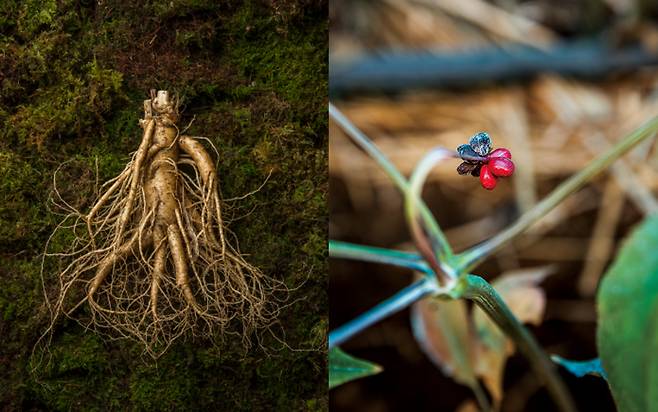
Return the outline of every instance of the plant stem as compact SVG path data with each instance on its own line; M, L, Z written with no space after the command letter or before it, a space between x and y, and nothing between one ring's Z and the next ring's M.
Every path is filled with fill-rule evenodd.
M385 171L402 193L406 195L410 188L408 181L404 177L390 161L365 134L358 129L342 112L331 103L329 103L329 113L331 118L346 132L349 137L371 157L378 163L381 168ZM437 242L440 249L438 252L439 260L442 264L447 261L451 261L454 256L452 249L440 228L434 219L426 204L420 199L418 205L421 217L428 225L428 229Z
M578 190L594 177L643 140L654 135L658 128L658 117L655 117L628 135L617 144L590 163L582 170L565 181L534 207L522 215L515 223L491 238L457 255L456 259L458 263L457 272L462 273L470 271L475 265L505 244L523 232L554 208L568 196Z
M473 392L480 409L480 411L485 412L493 412L493 410L482 385L477 379L472 387L471 385L471 389Z
M409 181L409 188L405 194L405 213L407 222L418 250L424 256L428 263L435 271L440 283L445 285L451 278L455 278L458 275L452 270L452 266L447 261L442 271L440 264L436 261L435 250L442 248L438 239L431 237L432 230L428 230L430 237L426 236L424 228L430 228L434 226L438 228L438 224L432 215L425 217L419 213L418 206L422 200L421 196L423 187L427 177L432 169L438 164L444 160L457 157L457 153L453 151L440 147L433 149L420 160L413 171Z
M598 376L606 380L608 379L606 371L603 368L600 357L584 361L571 360L563 358L557 355L551 355L551 360L555 363L563 367L572 374L577 377L582 377L588 375Z
M507 336L511 338L522 353L528 358L533 369L547 387L549 392L561 410L570 412L576 410L574 403L566 387L556 371L555 366L529 332L517 319L494 288L481 277L473 275L467 275L465 287L461 291L462 297L471 300L489 316Z
M415 282L401 290L394 295L350 321L330 332L329 337L329 349L330 349L343 343L370 326L379 321L405 308L426 296L437 293L438 286L434 278L425 277Z
M415 253L388 249L376 247L361 245L338 241L329 240L329 257L349 259L385 264L402 267L418 271L432 276L434 273L425 262L422 257Z

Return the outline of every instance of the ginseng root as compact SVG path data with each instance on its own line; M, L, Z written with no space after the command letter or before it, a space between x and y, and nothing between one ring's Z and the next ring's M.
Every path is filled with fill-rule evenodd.
M142 141L137 151L121 173L102 187L103 191L85 216L74 209L67 218L76 222L69 226L77 234L70 253L55 254L61 257L70 257L71 261L59 274L58 295L49 300L53 317L50 331L60 314L68 315L87 301L91 315L90 324L100 330L139 340L152 356L158 356L178 337L190 330L196 335L207 335L236 333L235 325L239 325L239 332L248 346L251 333L273 324L278 314L279 291L285 293L286 289L283 283L267 276L246 261L234 244L234 237L227 231L223 218L215 164L199 139L179 134L177 108L166 91L152 92L150 99L144 102L145 114L140 123L144 131ZM82 287L85 294L70 305L72 292Z

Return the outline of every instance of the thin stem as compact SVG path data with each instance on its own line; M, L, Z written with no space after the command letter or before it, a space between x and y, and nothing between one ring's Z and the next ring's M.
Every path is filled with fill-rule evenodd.
M331 103L329 103L329 113L331 118L346 132L349 137L371 157L378 163L381 168L385 171L402 193L406 195L410 188L408 181L404 177L390 161L365 134L358 129L342 112ZM429 223L429 229L432 235L436 240L440 249L438 255L440 262L442 263L452 260L454 254L445 236L434 219L430 211L424 202L421 199L418 203L420 214L424 221ZM443 270L449 265L442 265Z
M479 380L476 380L471 388L473 392L480 409L480 411L485 412L493 411L493 410L482 385Z
M628 135L621 141L589 164L585 168L562 183L533 208L522 215L515 223L496 235L480 244L457 255L456 259L458 263L457 272L462 273L470 270L482 260L496 251L505 244L523 232L563 201L568 196L582 187L594 177L643 140L652 136L658 129L658 117L655 117Z
M529 332L517 319L494 288L481 277L469 274L466 279L466 284L461 294L465 298L471 300L489 316L507 336L511 338L519 349L528 359L535 372L543 382L559 408L563 411L576 411L573 400L566 387L556 371L555 366Z
M334 347L340 345L365 329L385 318L405 308L426 296L437 293L438 287L435 279L425 277L415 282L401 290L394 295L352 320L330 332L329 337L329 349Z
M409 181L409 188L405 194L405 212L407 221L419 252L423 255L430 265L436 272L440 282L444 284L448 282L450 278L455 278L457 274L452 271L452 266L446 265L446 269L436 270L440 268L435 256L434 250L441 249L440 240L433 237L430 235L438 229L438 224L433 216L424 216L419 213L418 207L421 201L421 192L427 177L432 169L439 163L447 159L457 157L457 153L447 149L440 147L432 150L424 156L415 168ZM424 228L428 228L429 238L424 234Z
M329 256L332 257L379 263L402 267L418 271L432 276L434 273L425 262L422 257L415 253L388 249L349 243L339 241L329 240Z
M555 363L563 367L572 374L577 377L582 377L588 375L598 376L606 380L608 379L607 374L603 368L600 357L583 361L571 360L563 358L557 355L551 355L551 360Z

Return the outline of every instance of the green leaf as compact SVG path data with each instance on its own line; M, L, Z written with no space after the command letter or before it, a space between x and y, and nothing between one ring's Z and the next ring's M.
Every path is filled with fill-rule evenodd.
M383 370L380 366L370 362L353 357L344 352L340 348L336 347L329 352L329 387L330 389L356 379L376 374Z
M607 373L610 387L618 408L621 412L634 411L650 412L658 410L658 217L653 216L646 219L632 234L605 275L597 294L598 316L597 346L603 367Z
M601 364L600 358L597 358L585 361L575 361L566 359L556 355L552 355L551 360L564 368L577 377L582 377L586 375L592 375L601 377L607 380L607 375Z

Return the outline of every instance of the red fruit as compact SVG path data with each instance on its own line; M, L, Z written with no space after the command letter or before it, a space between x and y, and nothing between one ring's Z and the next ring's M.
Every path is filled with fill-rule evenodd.
M501 157L497 157L490 160L488 164L489 169L494 176L501 177L506 177L512 175L514 171L515 167L512 161L506 158Z
M482 186L487 190L491 190L495 188L497 183L497 178L493 175L489 169L488 165L482 165L479 178Z
M508 149L504 148L498 148L493 151L489 154L489 158L495 158L500 157L510 159L512 158L511 152Z

